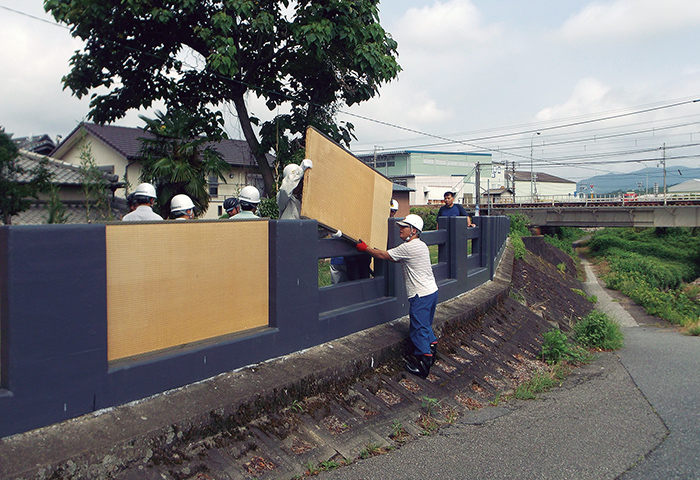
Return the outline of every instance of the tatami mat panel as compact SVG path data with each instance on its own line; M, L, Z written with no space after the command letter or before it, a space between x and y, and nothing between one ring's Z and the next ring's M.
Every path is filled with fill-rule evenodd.
M362 239L369 245L385 249L387 234L387 219L390 213L390 204L392 193L392 182L362 162L314 129L309 127L306 134L306 156L313 161L313 167L305 172L301 215L306 217L315 219L322 224L341 231L353 240Z
M108 225L106 232L107 266L108 356L110 361L268 325L268 221L232 222L167 222L148 224L130 224Z

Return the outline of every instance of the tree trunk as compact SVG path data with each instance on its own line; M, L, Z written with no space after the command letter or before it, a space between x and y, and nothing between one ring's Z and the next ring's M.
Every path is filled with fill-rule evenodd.
M256 160L263 178L264 183L265 195L270 195L274 190L274 178L272 170L267 161L265 152L261 152L260 145L252 127L243 95L236 95L233 99L240 124L247 142Z

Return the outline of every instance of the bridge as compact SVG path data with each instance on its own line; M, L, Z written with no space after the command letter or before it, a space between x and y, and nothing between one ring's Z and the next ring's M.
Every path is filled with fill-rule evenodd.
M535 202L529 201L506 203L492 203L484 209L492 215L502 215L520 212L528 217L532 225L541 227L552 226L595 227L695 227L700 226L700 196L694 195L655 197L650 198L640 197L608 197L584 198L575 200L560 198L541 198Z

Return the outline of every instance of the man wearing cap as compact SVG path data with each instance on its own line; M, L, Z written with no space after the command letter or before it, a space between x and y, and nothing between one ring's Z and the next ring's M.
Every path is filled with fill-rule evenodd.
M409 372L422 378L426 378L434 361L437 343L432 327L438 296L438 288L432 270L429 251L427 246L419 237L423 227L423 220L419 215L409 214L403 220L396 223L400 230L400 237L404 242L394 248L385 251L368 246L361 240L356 246L359 251L363 251L376 258L401 263L410 306L409 310L410 322L410 338L414 346L414 354L406 362L405 367Z
M228 219L232 217L240 212L240 207L238 199L235 197L227 197L223 203L223 209L226 211L218 219Z
M122 221L159 221L164 219L161 216L154 212L152 208L156 198L156 191L154 186L149 183L142 183L137 186L133 193L133 199L138 206L131 212L125 215L122 219Z
M454 204L454 194L452 191L444 192L444 204L439 210L437 214L437 218L444 216L467 216L467 226L470 227L476 226L471 222L471 219L461 204Z
M249 185L244 187L241 191L238 198L240 207L240 212L237 214L230 217L230 220L239 221L237 220L260 219L256 214L257 207L260 202L260 194L258 189L254 186Z

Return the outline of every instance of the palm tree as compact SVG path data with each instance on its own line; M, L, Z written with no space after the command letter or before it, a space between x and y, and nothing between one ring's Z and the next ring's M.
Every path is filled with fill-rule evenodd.
M224 139L219 135L211 136L212 129L205 119L197 115L192 115L185 111L173 111L165 113L157 111L155 119L139 116L147 124L143 129L153 135L149 138L140 138L141 144L142 169L141 180L152 183L156 188L157 197L156 205L162 216L167 219L170 212L169 205L170 199L177 194L186 194L194 201L198 216L207 210L209 203L208 177L215 176L225 183L225 175L230 167L223 159L221 155L214 147L214 143Z

